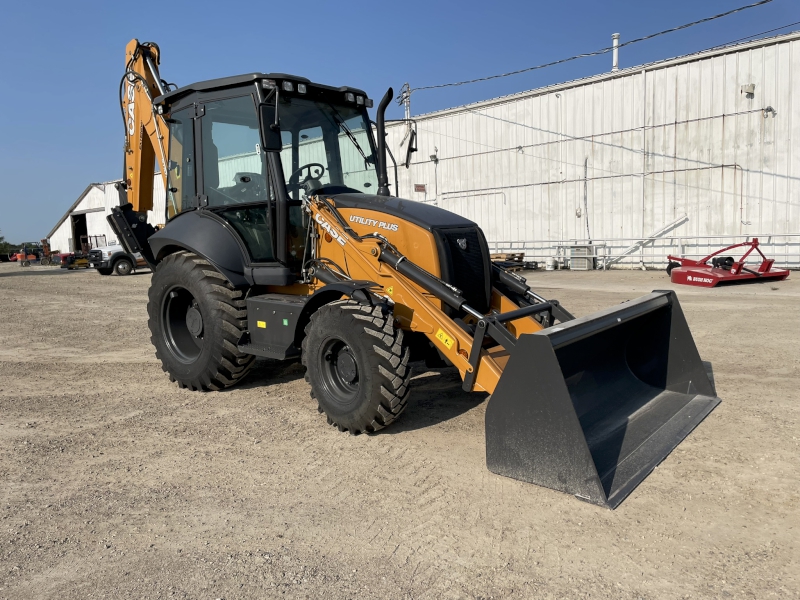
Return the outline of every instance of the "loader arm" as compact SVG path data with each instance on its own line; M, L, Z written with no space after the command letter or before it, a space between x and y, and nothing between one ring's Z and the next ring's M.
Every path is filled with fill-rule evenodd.
M316 197L307 204L311 217L319 227L318 252L321 256L331 256L343 251L348 275L353 279L374 281L382 289L385 299L393 305L395 318L403 328L424 334L445 357L458 369L467 391L482 391L491 393L495 390L509 356L507 344L512 346L518 334L539 332L544 327L531 316L550 309L548 302L522 309L494 289L492 301L496 318L513 317L508 319L517 335L503 327L504 334L495 327L494 334L504 342L488 350L483 348L483 333L474 335L439 308L437 300L468 313L476 332L482 332L481 324L490 325L483 315L468 306L458 290L412 264L381 235L359 236L351 230L328 200Z

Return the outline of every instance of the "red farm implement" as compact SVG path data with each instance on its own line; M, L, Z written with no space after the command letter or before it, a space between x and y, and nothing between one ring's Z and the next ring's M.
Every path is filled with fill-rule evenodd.
M769 259L760 251L758 239L729 246L713 253L700 260L668 256L669 263L667 270L671 277L672 283L706 287L714 287L722 283L728 283L752 280L782 280L788 277L789 271L785 269L773 269L774 259ZM757 269L751 269L745 266L747 258L754 250L763 258ZM739 247L750 247L737 262L732 256L718 256Z

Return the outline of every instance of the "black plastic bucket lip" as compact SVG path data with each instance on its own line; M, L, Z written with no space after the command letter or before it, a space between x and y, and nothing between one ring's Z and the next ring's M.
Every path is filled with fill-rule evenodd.
M621 324L669 305L671 301L672 291L663 292L659 291L641 297L597 312L587 316L578 318L531 334L548 337L554 349L570 344Z

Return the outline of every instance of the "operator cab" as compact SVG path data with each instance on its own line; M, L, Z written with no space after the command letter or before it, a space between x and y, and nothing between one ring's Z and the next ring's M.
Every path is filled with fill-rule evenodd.
M336 88L312 83L306 79L289 75L255 73L203 82L175 90L155 99L154 103L166 118L170 131L167 182L167 221L174 219L186 212L201 209L222 220L236 231L246 249L250 266L281 263L297 274L302 267L307 228L302 208L304 198L321 193L375 193L378 187L376 147L367 110L373 104L362 91L346 87Z

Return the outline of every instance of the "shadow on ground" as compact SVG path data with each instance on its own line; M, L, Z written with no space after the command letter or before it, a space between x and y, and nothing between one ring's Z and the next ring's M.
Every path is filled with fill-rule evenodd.
M484 402L489 395L484 393L469 393L462 390L462 381L457 370L453 368L432 369L427 367L422 363L415 363L412 377L409 404L399 420L380 433L395 434L429 427L458 417Z
M73 273L78 271L72 271L67 269L55 268L42 269L42 270L20 267L19 270L15 271L0 272L0 278L4 277L27 276L36 276Z
M250 372L242 384L222 391L227 391L233 389L250 389L268 386L279 383L285 383L304 378L305 368L297 361L283 361L268 359L258 359Z
M489 394L464 392L461 388L462 383L459 374L454 368L432 369L428 368L422 363L414 363L409 403L407 408L398 420L380 433L398 433L420 429L453 419L479 405L487 398ZM242 384L228 389L252 389L264 387L279 383L286 383L303 379L305 374L305 368L297 361L283 361L262 359L257 361L252 370Z

